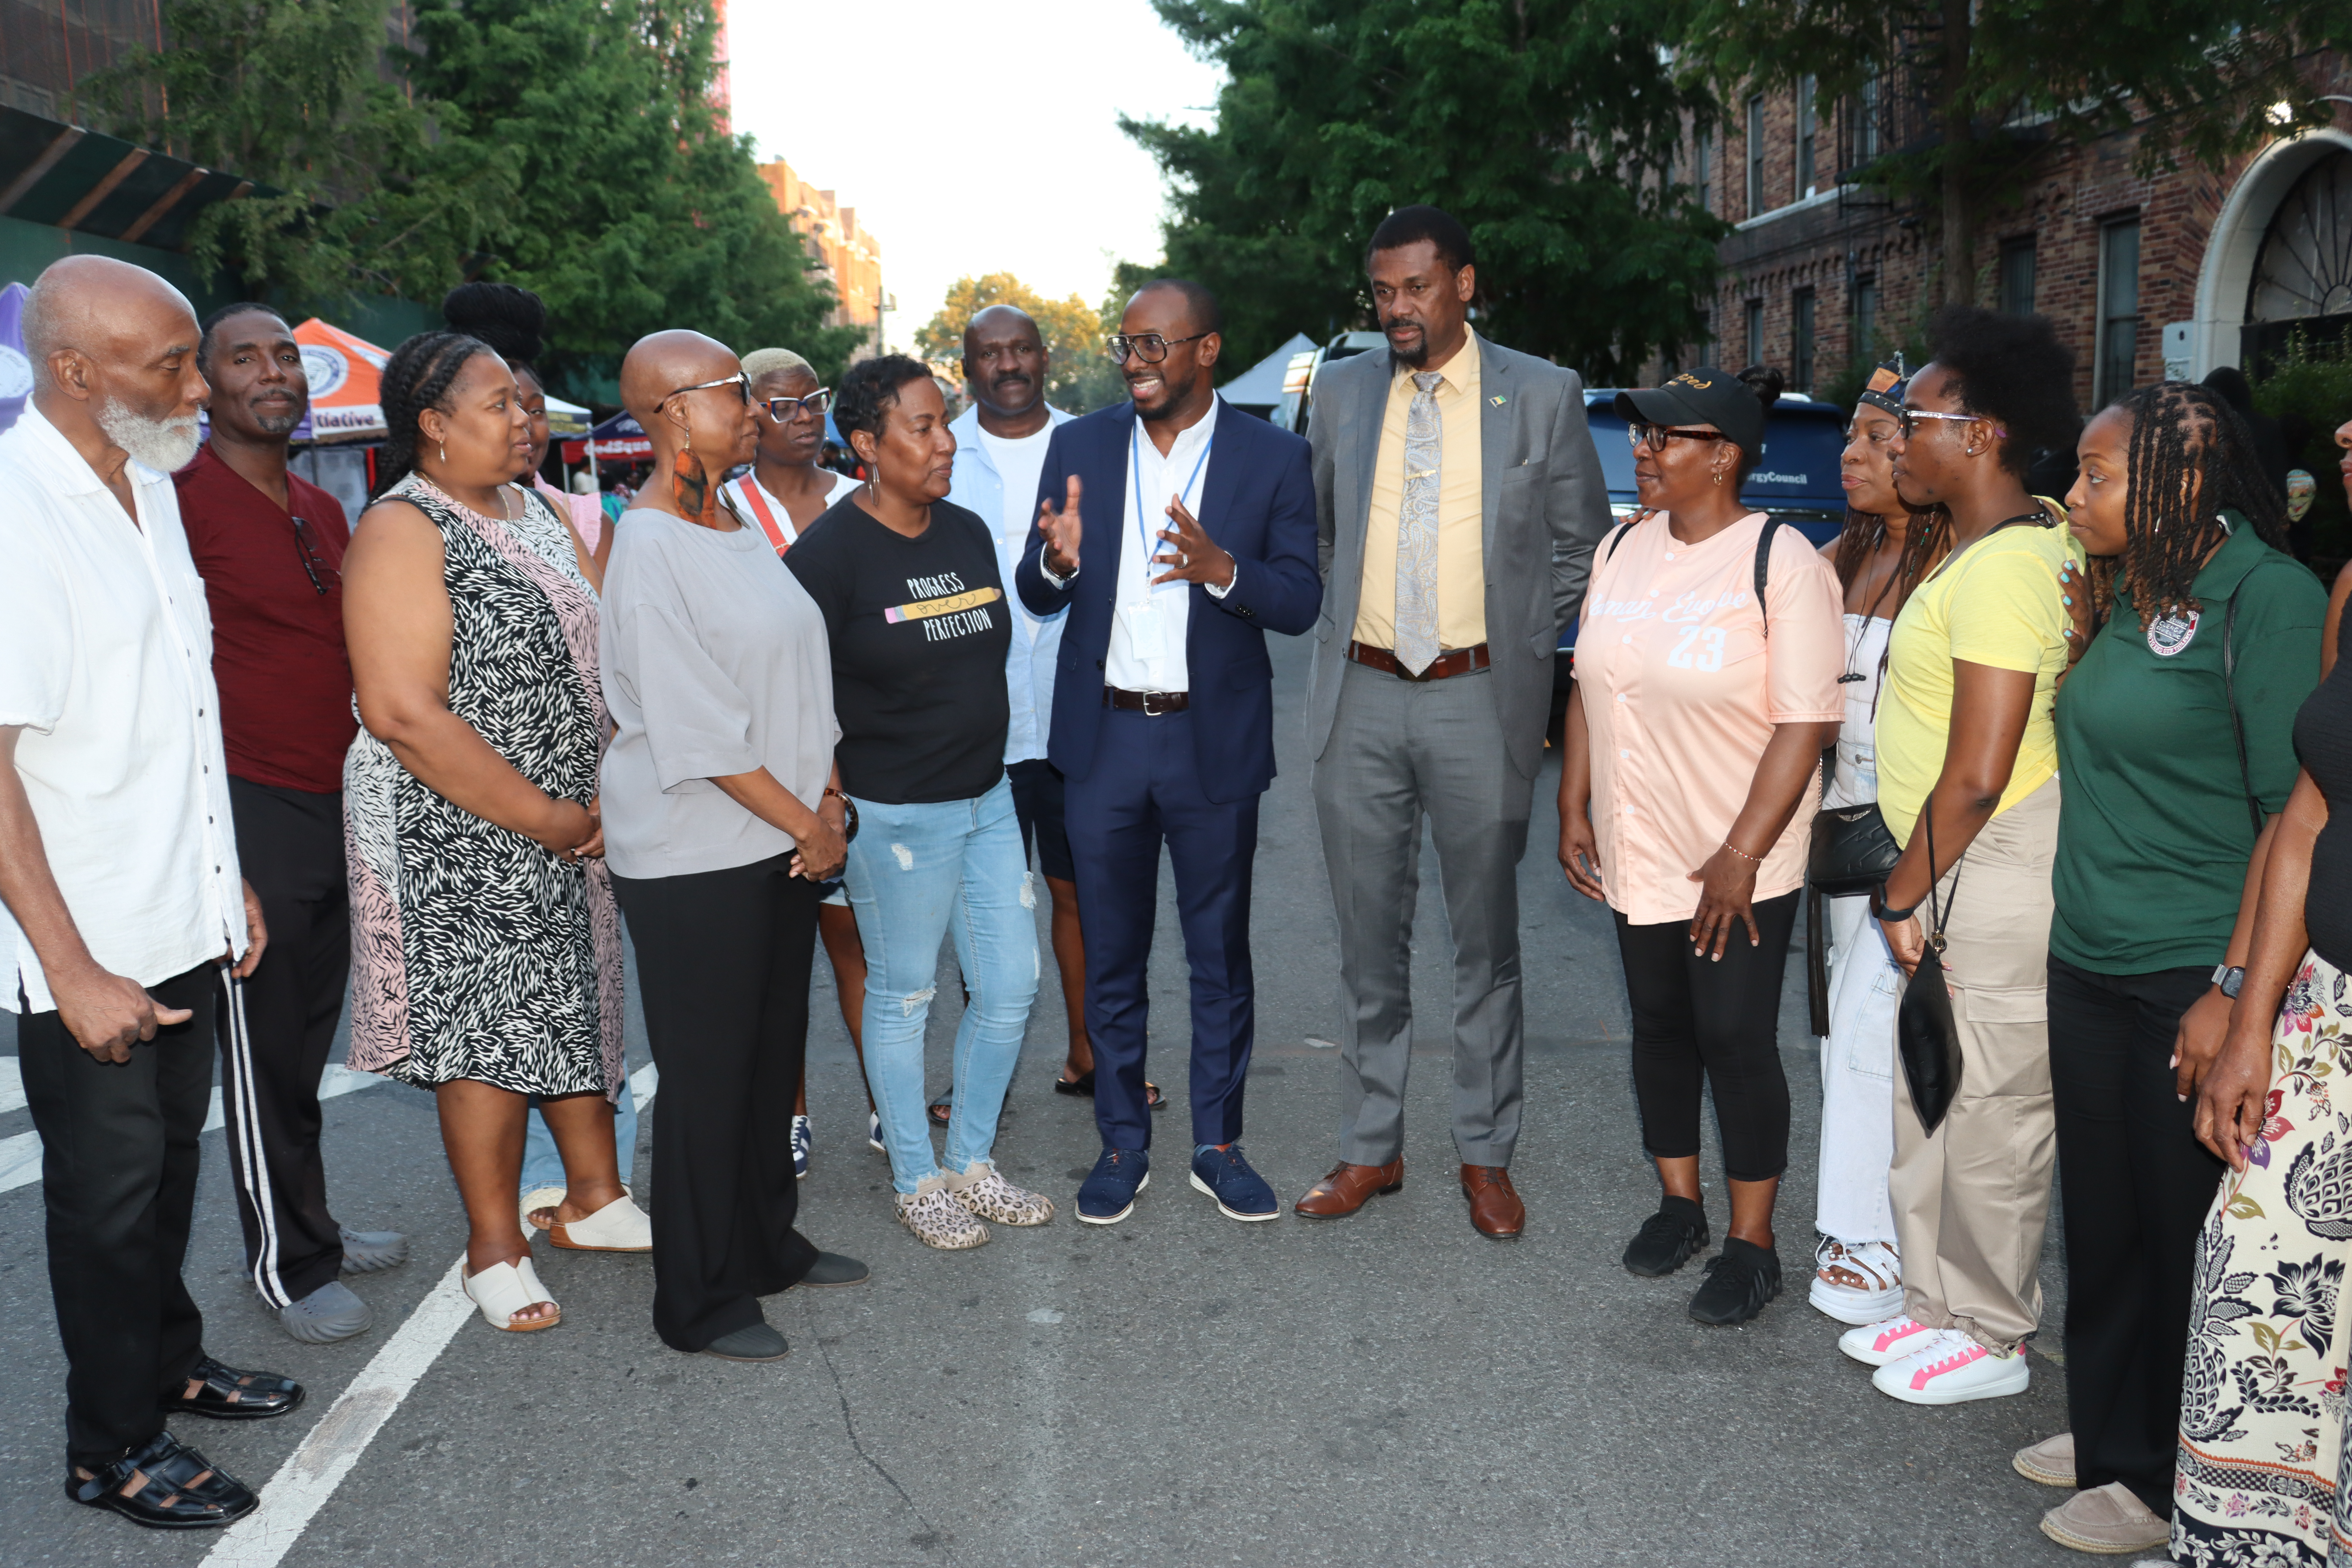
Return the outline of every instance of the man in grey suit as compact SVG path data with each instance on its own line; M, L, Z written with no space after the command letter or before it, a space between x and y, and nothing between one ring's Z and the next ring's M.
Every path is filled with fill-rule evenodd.
M1540 762L1558 633L1579 613L1592 550L1612 521L1576 374L1483 340L1465 324L1476 287L1471 242L1461 224L1433 206L1407 206L1378 226L1368 251L1371 291L1390 349L1328 364L1316 382L1310 433L1325 588L1308 715L1316 802L1341 938L1342 1163L1296 1204L1300 1215L1336 1218L1402 1184L1402 1107L1411 1040L1410 947L1423 813L1431 822L1454 943L1454 1137L1473 1225L1492 1238L1517 1237L1525 1214L1507 1171L1518 1129L1524 1049L1516 868L1525 849L1533 782Z

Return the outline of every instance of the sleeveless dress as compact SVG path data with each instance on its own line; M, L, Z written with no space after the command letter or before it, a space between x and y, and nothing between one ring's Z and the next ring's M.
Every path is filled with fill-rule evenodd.
M456 805L411 774L384 743L362 728L346 756L344 797L353 951L350 1066L423 1088L464 1079L542 1097L596 1091L616 1099L623 1082L621 935L608 874L601 858L572 862ZM386 493L416 506L440 531L453 623L447 705L525 777L551 795L586 804L596 794L599 761L609 730L597 669L597 597L581 574L564 524L537 495L511 490L523 514L512 522L477 515L415 474Z

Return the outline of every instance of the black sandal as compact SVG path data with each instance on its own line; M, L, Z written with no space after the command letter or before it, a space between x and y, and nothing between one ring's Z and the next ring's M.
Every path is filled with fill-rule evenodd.
M250 1514L259 1505L257 1494L163 1431L138 1449L89 1475L79 1467L69 1467L66 1488L68 1498L78 1503L115 1512L143 1527L163 1530L217 1528ZM126 1495L122 1489L134 1479L140 1483Z
M299 1383L269 1372L239 1372L207 1357L200 1357L188 1375L200 1384L194 1395L184 1394L168 1404L168 1410L225 1420L259 1420L289 1414L303 1403L306 1394Z
M1056 1093L1091 1098L1094 1094L1095 1074L1091 1068L1074 1080L1056 1077L1053 1086ZM1157 1085L1147 1080L1146 1085L1148 1107L1155 1111L1165 1109L1166 1100Z

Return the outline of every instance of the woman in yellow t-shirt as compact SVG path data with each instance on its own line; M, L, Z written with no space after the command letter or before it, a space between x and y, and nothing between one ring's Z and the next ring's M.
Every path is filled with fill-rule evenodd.
M1948 306L1929 324L1933 360L1909 382L1892 452L1895 489L1907 506L1948 509L1951 553L1908 599L1894 626L1875 738L1880 807L1904 855L1879 894L1882 929L1898 963L1912 970L1924 948L1931 886L1945 920L1943 953L1964 1060L1958 1096L1934 1132L1925 1130L1897 1072L1890 1193L1906 1283L1906 1313L1852 1330L1839 1342L1845 1353L1874 1367L1876 1388L1907 1403L1942 1405L2024 1392L2030 1375L2020 1346L2040 1321L2038 1270L2054 1156L2044 997L2058 805L2053 699L2070 648L2064 584L2076 558L2061 507L2029 493L2024 476L2037 450L2071 447L2081 421L2072 394L2073 360L2046 321Z

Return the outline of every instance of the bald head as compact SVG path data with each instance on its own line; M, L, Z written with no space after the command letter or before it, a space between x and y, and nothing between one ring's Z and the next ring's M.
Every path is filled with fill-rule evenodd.
M125 457L158 471L173 471L194 456L198 443L197 410L210 392L198 366L199 329L190 303L173 286L144 268L99 255L77 255L61 259L45 270L26 296L20 328L35 376L34 405L104 476L117 474Z
M1041 406L1050 358L1036 323L1026 311L1009 304L997 304L975 313L964 332L962 366L968 388L982 406L983 426L1000 434L1027 434L1027 427L1048 417ZM1010 423L1024 428L998 428Z
M64 258L43 271L29 291L22 310L21 334L39 387L57 384L56 356L71 351L105 364L144 363L175 348L192 358L199 342L195 314L186 298L167 281L147 269L107 257L85 254Z
M650 431L664 401L679 388L697 385L735 374L742 367L730 348L708 336L689 330L675 329L654 332L635 342L624 359L619 379L622 401L631 416Z

